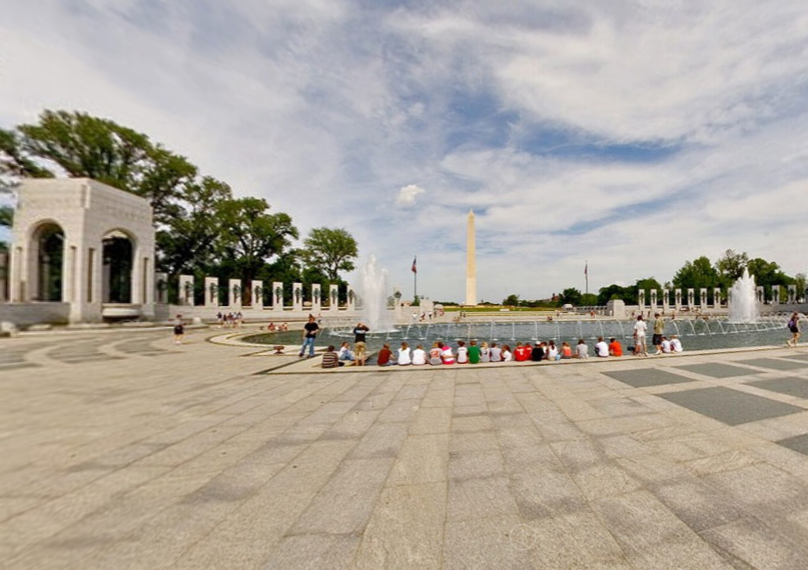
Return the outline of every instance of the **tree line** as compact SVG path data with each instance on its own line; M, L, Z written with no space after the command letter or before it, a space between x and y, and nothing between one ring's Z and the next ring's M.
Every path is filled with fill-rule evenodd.
M638 279L633 285L625 286L613 284L600 288L598 294L584 293L575 288L564 289L561 294L549 300L533 301L523 301L516 295L510 295L503 300L503 305L533 307L559 307L569 303L575 306L605 306L609 300L620 299L630 306L638 304L638 291L657 289L660 300L663 289L674 290L678 288L684 291L691 288L698 291L703 288L708 289L708 302L713 303L714 288L721 288L723 292L721 301L726 302L726 292L742 275L746 267L758 286L763 286L766 298L771 299L773 288L795 285L800 299L806 295L807 278L805 273L799 273L793 276L786 275L777 263L760 258L750 258L746 252L738 253L730 249L713 263L708 257L702 256L687 262L674 274L672 280L661 283L653 277Z
M314 227L303 240L302 247L294 247L300 235L290 216L283 212L273 212L265 198L235 197L229 184L203 173L185 157L152 140L146 135L107 119L81 112L44 110L35 123L18 125L10 129L0 128L0 189L8 195L23 178L52 178L58 175L91 178L147 199L153 209L156 234L156 270L170 275L189 274L197 276L197 295L204 296L201 277L240 278L246 283L254 279L284 282L291 296L291 282L341 284L340 272L353 270L358 254L357 241L343 228ZM9 227L13 224L13 208L7 204L0 207L0 224ZM304 287L305 298L309 301L310 287ZM243 292L248 297L252 293L247 285Z

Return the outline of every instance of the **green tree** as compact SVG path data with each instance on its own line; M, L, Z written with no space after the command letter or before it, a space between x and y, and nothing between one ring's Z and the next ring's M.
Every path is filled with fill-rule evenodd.
M519 295L513 294L511 294L503 300L502 305L509 306L518 306L520 303Z
M606 287L601 288L597 296L597 305L603 306L607 305L610 300L616 299L620 299L629 304L636 304L636 300L632 303L630 303L628 298L631 292L626 290L627 289L617 284L613 284ZM636 293L634 293L632 298L636 298Z
M332 281L339 281L339 271L352 271L354 267L354 261L358 256L358 248L356 240L345 230L340 228L334 229L323 227L312 229L304 242L303 260L310 267L320 269Z
M716 261L715 266L723 286L729 286L742 276L744 268L748 266L749 260L746 252L740 253L736 253L733 249L728 249L721 258Z
M38 123L21 125L16 128L21 136L18 142L18 154L54 162L71 177L88 177L141 196L150 201L157 222L165 222L169 216L176 213L174 201L183 185L193 180L197 174L197 168L185 159L150 141L147 136L111 121L80 112L46 110L40 115ZM15 159L14 164L21 165L21 161Z
M570 304L574 306L580 306L582 299L582 295L581 291L575 288L568 288L563 290L560 296L560 304Z
M793 283L794 279L786 275L780 268L776 262L770 262L760 258L756 258L748 261L748 267L750 275L754 276L756 285L764 287L765 295L769 298L771 298L773 286L786 286Z
M186 184L179 193L180 202L174 215L167 219L165 225L157 232L158 256L158 269L171 274L189 273L207 268L213 264L218 240L223 231L220 210L220 205L232 197L231 189L227 184L211 177L204 177L200 180Z
M673 279L673 287L684 289L693 288L697 290L701 288L709 288L721 286L722 282L718 272L712 265L709 259L705 256L701 256L693 261L686 262L684 266L678 270Z
M219 213L221 225L220 259L227 266L244 281L249 281L255 278L262 266L271 258L280 254L290 246L292 238L298 238L298 230L292 223L291 217L284 213L269 214L269 204L263 198L247 198L223 200L219 205Z
M806 292L806 287L808 284L808 279L805 273L800 272L795 275L794 279L794 283L796 286L798 299L804 299Z
M20 137L13 131L0 128L0 183L5 179L4 185L11 185L11 178L50 178L54 176L52 172L41 166L26 153L22 146Z
M581 305L586 306L598 306L598 295L591 293L584 293L581 297Z

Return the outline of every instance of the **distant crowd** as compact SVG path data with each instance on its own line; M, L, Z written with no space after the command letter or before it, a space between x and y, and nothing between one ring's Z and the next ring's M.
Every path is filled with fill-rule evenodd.
M562 342L559 347L554 340L535 342L517 342L512 349L509 344L492 342L471 340L468 344L462 340L457 341L456 346L440 341L434 342L428 350L420 343L413 348L405 341L394 351L389 344L384 344L375 357L375 365L382 366L470 365L490 363L557 361L571 359L588 359L590 355L590 347L584 339L579 339L574 347L568 342ZM327 368L336 368L349 363L359 366L365 366L367 359L364 341L357 342L354 350L346 340L338 349L333 345L329 345L323 357L322 367ZM608 342L600 336L592 348L592 354L597 358L620 357L625 353L623 347L617 339L611 337ZM675 336L670 339L663 337L660 346L660 354L683 352L682 342ZM634 345L627 349L638 356L642 354ZM363 338L368 329L360 330Z

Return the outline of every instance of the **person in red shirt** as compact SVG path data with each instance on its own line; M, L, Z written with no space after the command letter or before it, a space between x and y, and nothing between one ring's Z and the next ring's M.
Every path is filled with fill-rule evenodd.
M609 352L610 356L614 356L617 357L622 356L623 353L621 345L616 339L612 337L609 344Z
M525 346L519 341L514 351L514 361L525 361L529 360L532 351L529 346Z
M384 344L382 348L379 352L377 356L377 364L380 366L388 366L392 364L391 361L392 352L390 349L389 344Z

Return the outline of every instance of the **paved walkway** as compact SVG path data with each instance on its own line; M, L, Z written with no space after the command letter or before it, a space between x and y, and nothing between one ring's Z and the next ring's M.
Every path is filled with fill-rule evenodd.
M5 569L63 568L80 569L425 568L808 569L808 350L804 348L637 359L630 357L581 364L345 371L316 375L289 366L285 375L265 372L286 357L255 356L255 350L207 343L211 331L193 331L186 345L174 346L167 331L120 331L0 339L0 559Z

